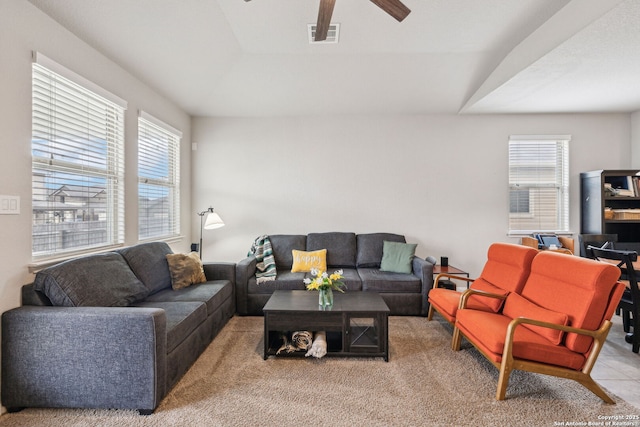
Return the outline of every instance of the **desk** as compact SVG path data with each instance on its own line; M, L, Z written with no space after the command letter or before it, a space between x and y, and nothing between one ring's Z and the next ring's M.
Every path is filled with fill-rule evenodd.
M434 265L433 270L433 280L441 273L446 274L456 275L460 276L461 275L465 275L469 279L469 273L462 270L451 265L444 267L440 265ZM467 280L466 285L468 289L469 283ZM451 289L449 287L445 286L444 287Z
M556 249L550 251L572 255L574 254L574 239L561 236L557 236L563 247ZM538 250L538 240L534 238L526 236L521 237L521 243L522 245L531 247ZM549 249L543 249L546 250L551 250Z

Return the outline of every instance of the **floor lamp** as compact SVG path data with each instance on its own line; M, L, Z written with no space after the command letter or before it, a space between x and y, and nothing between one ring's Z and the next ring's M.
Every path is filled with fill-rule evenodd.
M225 224L221 217L217 214L211 206L208 209L202 212L197 213L200 217L200 233L199 254L201 261L202 259L203 230L203 229L207 229L207 230L220 228L224 226Z

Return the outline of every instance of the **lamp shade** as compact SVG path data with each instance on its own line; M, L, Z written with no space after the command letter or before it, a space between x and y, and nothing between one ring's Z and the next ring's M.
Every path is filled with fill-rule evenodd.
M207 216L203 228L208 230L213 229L222 228L225 224L224 222L221 218L216 212L210 212Z

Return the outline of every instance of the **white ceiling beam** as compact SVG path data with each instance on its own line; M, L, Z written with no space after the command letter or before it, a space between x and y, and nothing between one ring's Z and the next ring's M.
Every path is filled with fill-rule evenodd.
M533 32L512 50L506 56L466 102L458 113L473 113L473 106L487 96L556 48L600 18L625 0L573 0Z

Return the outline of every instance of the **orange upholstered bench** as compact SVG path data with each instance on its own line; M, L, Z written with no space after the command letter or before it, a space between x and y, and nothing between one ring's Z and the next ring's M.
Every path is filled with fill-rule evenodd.
M452 346L455 351L460 350L461 338L464 337L501 371L495 399L504 400L511 370L524 370L576 380L607 403L615 403L594 381L590 374L611 326L610 320L624 290L624 285L618 281L620 270L613 265L579 257L541 251L533 260L530 274L520 293L511 292L506 297L494 296L498 299L504 299L504 306L501 313L474 309L468 303L475 290L466 291L457 310Z
M480 276L474 279L447 274L441 274L436 277L433 289L429 291L428 300L430 304L427 318L430 322L435 310L439 313L450 323L454 323L462 293L456 291L438 287L439 280L445 277L472 282L469 288L495 295L505 296L512 292L519 293L529 275L532 261L537 254L537 250L526 246L503 243L494 243L489 248L487 254L487 260ZM474 294L467 303L467 308L497 313L502 308L503 299L486 297Z

